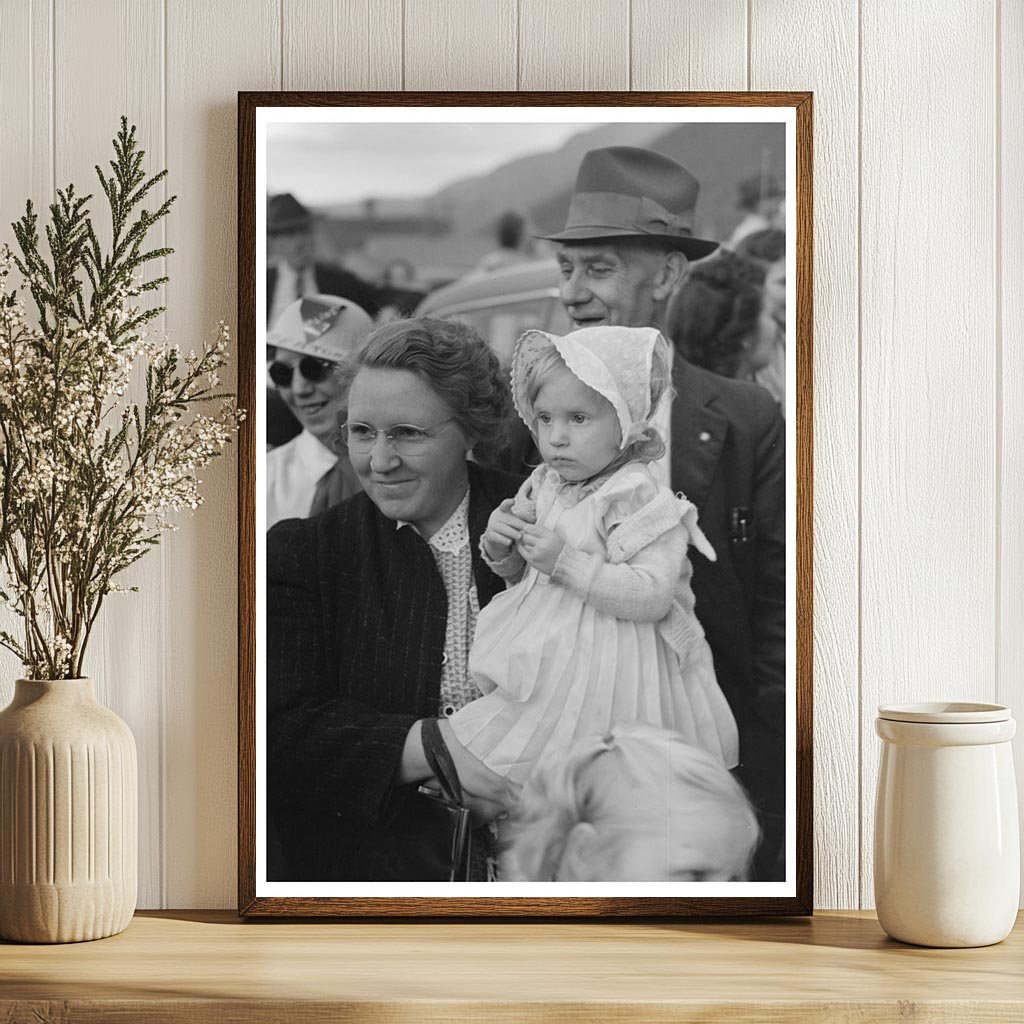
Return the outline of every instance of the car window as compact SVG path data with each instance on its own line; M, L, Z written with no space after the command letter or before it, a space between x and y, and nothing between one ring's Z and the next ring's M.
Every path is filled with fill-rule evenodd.
M448 318L458 320L471 326L486 339L504 366L510 362L515 342L525 330L538 329L563 334L569 330L568 320L559 300L551 295L538 298L520 302L506 303L451 314Z

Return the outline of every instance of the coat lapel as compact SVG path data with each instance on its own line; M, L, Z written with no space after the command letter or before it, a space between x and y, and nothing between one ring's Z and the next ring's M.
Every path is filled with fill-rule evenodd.
M682 492L702 511L728 434L729 422L726 416L716 408L717 400L714 391L708 387L703 373L676 353L673 363L673 385L676 393L672 403L671 470L671 482L673 490Z
M468 463L468 469L470 484L470 501L468 513L468 521L474 576L479 604L482 608L491 598L504 589L504 581L490 570L479 555L480 538L486 529L489 516L500 500L485 492L484 482L476 464Z

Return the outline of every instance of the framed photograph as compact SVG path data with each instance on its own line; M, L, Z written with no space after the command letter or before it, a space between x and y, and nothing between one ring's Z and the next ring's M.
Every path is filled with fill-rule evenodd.
M239 93L239 403L250 411L239 441L239 914L255 916L722 916L812 913L812 94L807 93L306 93Z

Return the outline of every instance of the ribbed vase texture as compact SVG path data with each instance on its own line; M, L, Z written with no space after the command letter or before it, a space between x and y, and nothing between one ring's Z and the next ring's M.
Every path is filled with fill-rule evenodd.
M0 939L39 943L73 942L101 938L122 931L130 922L137 900L137 759L133 734L120 718L96 701L91 679L43 681L17 680L13 702L0 713Z

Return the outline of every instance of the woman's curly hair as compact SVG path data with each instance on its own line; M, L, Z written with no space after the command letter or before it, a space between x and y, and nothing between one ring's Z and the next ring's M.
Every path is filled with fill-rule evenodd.
M784 258L786 253L786 234L782 229L769 228L752 233L741 240L736 247L735 251L738 256L766 264L774 263Z
M763 298L765 271L763 265L724 250L693 265L688 276L670 303L667 319L667 332L678 350L691 362L726 377L735 377L740 369L751 338L757 329Z
M507 374L487 344L473 328L457 321L428 318L411 318L392 321L372 330L357 351L338 371L346 393L359 370L365 367L405 370L415 373L428 384L451 409L452 415L468 439L475 459L480 464L494 464L506 443L512 408Z

